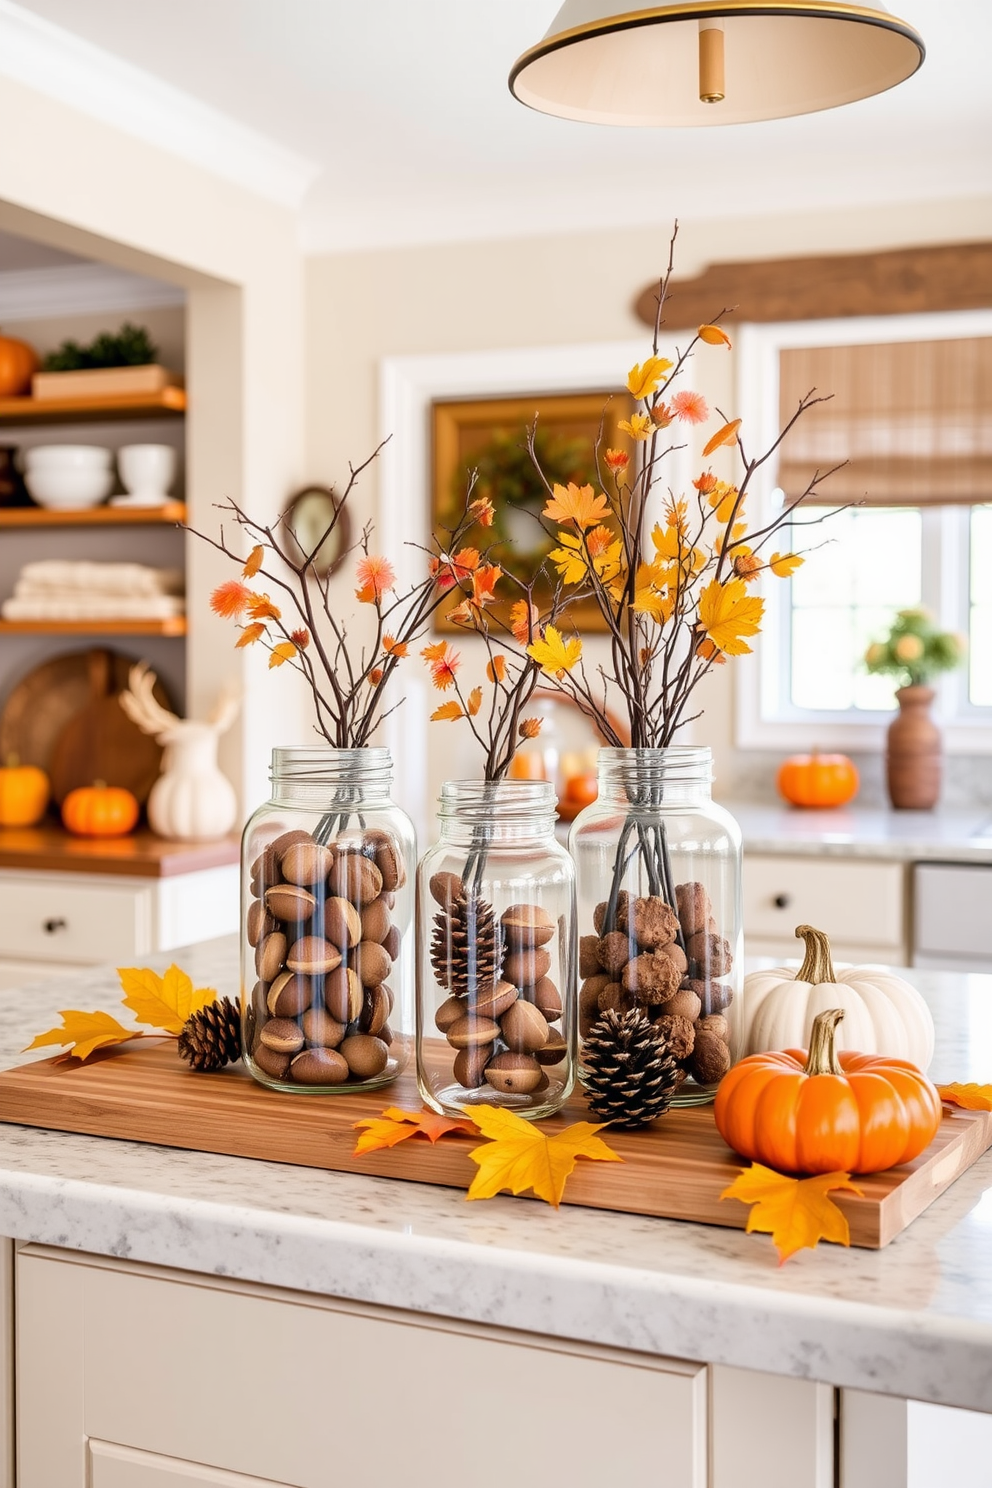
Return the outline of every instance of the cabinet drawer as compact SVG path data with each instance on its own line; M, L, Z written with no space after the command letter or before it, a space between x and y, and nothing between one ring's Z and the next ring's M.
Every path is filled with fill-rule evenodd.
M903 898L904 869L902 864L788 857L745 857L743 885L745 939L770 938L792 940L796 925L808 923L826 932L834 940L859 946L903 946Z
M38 874L29 878L0 877L0 945L5 956L55 962L97 963L147 954L152 948L154 904L151 886L124 882L94 884L65 876Z

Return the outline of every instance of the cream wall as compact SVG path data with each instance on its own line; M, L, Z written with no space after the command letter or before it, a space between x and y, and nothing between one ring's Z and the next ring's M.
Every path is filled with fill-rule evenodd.
M306 266L306 348L307 468L309 478L335 482L389 431L378 426L379 368L383 357L622 340L648 336L630 309L636 293L665 267L669 228L590 231L563 224L562 236L457 244L313 257ZM676 275L689 278L713 261L866 250L992 237L992 195L984 198L877 209L681 224L676 244ZM714 746L720 794L760 793L772 762L745 756L733 747L733 667L727 666L706 683L705 712L694 737ZM478 773L478 760L456 724L432 726L428 800L444 776ZM734 401L734 356L705 350L690 380L714 405L731 412ZM377 486L374 468L362 487L362 512L375 517Z
M95 259L182 285L187 291L188 489L192 523L204 530L217 531L216 502L233 495L256 517L274 516L303 469L303 402L302 267L294 213L7 79L0 93L0 137L17 146L0 151L0 226ZM191 631L187 660L188 710L203 715L226 680L237 677L248 688L242 717L223 743L223 763L248 804L261 798L270 744L297 741L306 734L305 701L289 679L265 671L264 659L233 651L233 631L208 611L209 588L232 572L229 565L191 537L187 540Z

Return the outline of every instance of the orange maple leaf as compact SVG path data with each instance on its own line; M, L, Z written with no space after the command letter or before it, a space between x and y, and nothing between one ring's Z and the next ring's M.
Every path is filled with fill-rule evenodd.
M257 595L251 594L247 601L247 608L252 618L257 621L262 621L270 619L278 621L281 617L281 612L278 607L271 602L268 595Z
M482 688L477 686L471 691L467 700L467 712L470 717L474 717L478 713L481 706L483 694Z
M469 512L479 524L485 527L491 527L494 519L494 508L490 498L481 498L472 502L469 507Z
M481 609L495 599L494 589L496 584L502 576L502 570L499 566L487 565L474 572L472 577L473 587L472 603Z
M543 718L532 717L521 721L518 732L521 738L526 739L533 739L537 737L541 730L543 723Z
M496 653L492 657L486 668L486 675L489 681L494 683L503 681L506 675L506 661L504 656L500 653Z
M310 635L307 628L302 627L291 631L290 638L299 650L304 650L310 645Z
M242 571L245 578L250 578L255 576L261 568L264 556L264 549L262 545L255 545L251 551L245 563Z
M379 603L386 592L394 588L396 580L395 572L387 559L370 555L360 559L356 566L356 577L360 586L355 592L355 596L361 603Z
M238 649L257 642L265 632L265 625L261 622L254 622L243 627L240 636L235 644Z
M625 451L608 448L605 453L605 461L609 469L615 473L625 470L629 463L629 454Z
M722 328L716 325L707 324L699 327L697 333L699 339L708 344L715 345L723 345L730 350L732 344L730 338Z
M580 529L595 526L610 515L607 499L604 494L595 495L591 484L580 487L570 482L567 488L555 483L552 496L547 503L542 515L556 522L574 522Z
M283 641L271 649L268 663L269 669L276 668L293 659L297 654L297 649L292 641Z
M736 440L738 431L742 422L740 417L723 425L710 439L704 447L702 454L705 459L718 448L724 445L733 444Z
M850 1173L838 1172L803 1178L790 1177L755 1163L739 1174L732 1184L721 1193L720 1199L734 1198L752 1206L746 1225L747 1233L758 1231L771 1234L782 1264L801 1248L814 1248L821 1238L848 1246L850 1242L848 1222L840 1209L827 1197L830 1191L842 1189L861 1195L864 1191L851 1182Z
M437 708L430 716L430 721L455 721L465 716L461 704L455 700L450 700Z
M391 635L386 632L383 636L383 649L386 653L399 659L408 656L408 644L398 641Z
M441 642L428 645L422 649L421 654L430 667L433 685L439 690L445 690L454 683L456 671L460 665L460 657L447 643Z
M946 1085L938 1085L937 1089L942 1101L970 1110L992 1110L992 1084L962 1083L953 1083Z
M366 1119L354 1124L355 1130L366 1129L358 1139L353 1155L362 1155L372 1151L392 1147L410 1138L418 1136L425 1137L433 1144L446 1135L476 1134L475 1122L468 1118L448 1118L427 1110L411 1112L393 1106L384 1110L379 1118Z

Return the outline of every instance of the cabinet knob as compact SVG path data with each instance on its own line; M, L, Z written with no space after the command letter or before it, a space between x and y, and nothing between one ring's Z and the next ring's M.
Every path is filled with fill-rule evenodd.
M67 921L61 917L57 918L50 918L43 921L43 929L46 934L54 934L61 930L68 929Z
M772 902L776 908L784 910L788 908L792 901L792 895L783 892L775 895Z

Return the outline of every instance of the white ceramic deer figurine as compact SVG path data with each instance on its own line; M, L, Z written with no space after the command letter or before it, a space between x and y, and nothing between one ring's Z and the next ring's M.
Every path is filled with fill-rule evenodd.
M162 773L153 786L147 804L148 821L154 831L165 838L189 841L223 838L234 823L238 809L234 789L217 765L217 739L231 725L241 704L237 694L224 693L206 722L180 719L158 703L152 695L157 675L144 663L138 663L130 669L128 689L120 694L120 704L130 719L164 746Z

